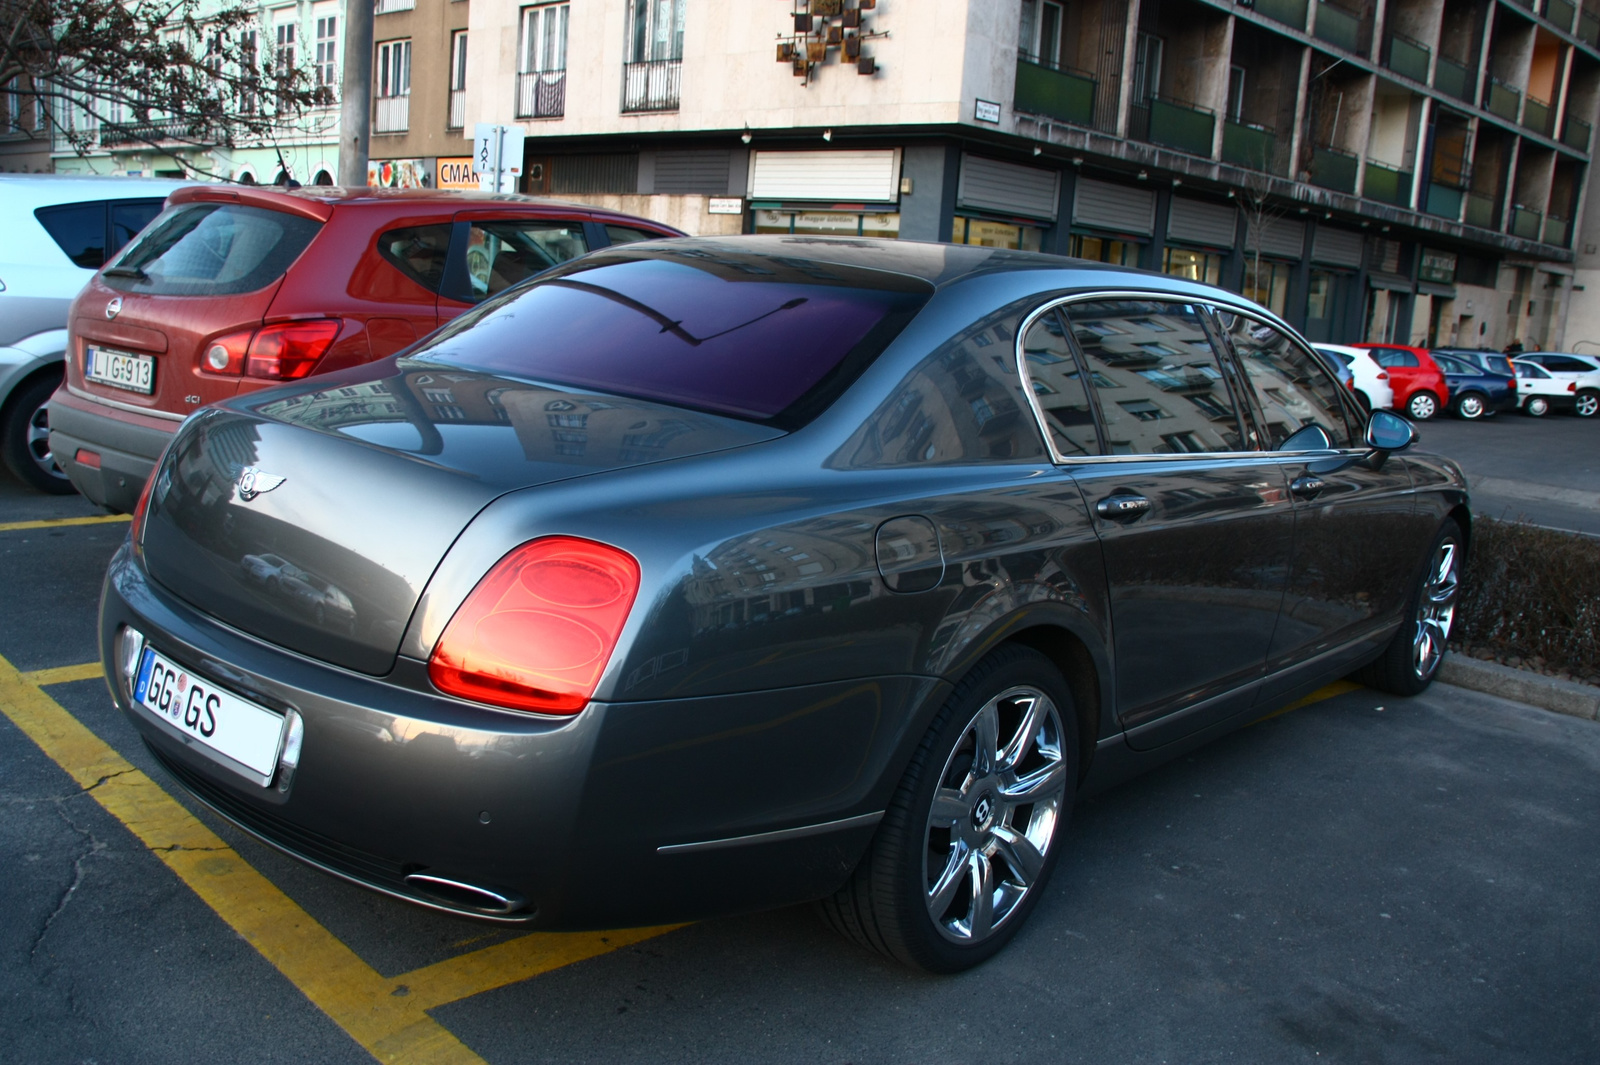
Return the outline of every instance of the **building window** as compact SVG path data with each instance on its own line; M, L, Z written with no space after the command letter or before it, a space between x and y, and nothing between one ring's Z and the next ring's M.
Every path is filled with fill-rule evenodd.
M520 31L516 118L550 118L564 116L567 41L570 4L558 3L523 8Z
M628 36L622 108L624 112L672 111L679 107L684 28L687 0L629 0L627 23Z
M374 133L406 132L409 125L409 107L411 52L411 41L407 39L379 43L376 68L378 88L373 128Z
M1226 106L1226 117L1238 125L1243 123L1243 108L1246 79L1246 71L1244 67L1234 65L1229 67L1228 88Z
M318 84L330 88L336 87L337 16L328 16L315 19L315 67Z
M1194 250L1169 246L1164 251L1163 273L1174 276L1215 285L1220 284L1222 259L1220 255Z
M1019 42L1019 52L1027 61L1054 67L1060 64L1061 31L1064 21L1062 4L1051 0L1022 0Z
M1290 274L1289 264L1251 257L1246 259L1242 295L1280 315L1284 314Z
M956 216L953 221L951 241L955 243L1030 251L1040 251L1042 246L1042 230L1035 227L1014 225L984 219Z
M294 70L296 63L296 25L292 21L275 25L274 73L280 76L286 76Z
M258 70L258 41L256 29L241 31L240 38L240 59L241 73L248 75ZM257 100L254 92L239 90L239 106L242 113L248 115L254 114L257 106Z
M1134 267L1139 265L1139 245L1133 242L1080 234L1071 236L1070 253L1072 257Z
M415 5L415 0L376 0L375 14L380 15L393 12L413 9Z
M464 126L465 100L465 83L467 67L467 51L468 33L464 30L452 32L451 45L451 61L447 123L447 130L461 130Z
M20 76L14 76L5 83L3 90L5 112L4 117L4 133L20 133L23 128L21 117L23 99L20 89Z

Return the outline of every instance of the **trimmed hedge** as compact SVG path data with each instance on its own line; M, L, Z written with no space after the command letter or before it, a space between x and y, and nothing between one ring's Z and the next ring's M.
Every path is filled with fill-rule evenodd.
M1523 524L1481 518L1474 521L1467 569L1453 629L1452 648L1474 657L1600 685L1600 539Z

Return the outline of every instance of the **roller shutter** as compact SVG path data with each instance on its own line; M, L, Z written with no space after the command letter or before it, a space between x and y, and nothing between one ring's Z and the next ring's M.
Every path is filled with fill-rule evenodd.
M1168 230L1168 239L1223 249L1233 249L1237 225L1237 208L1228 204L1217 204L1174 196L1171 201Z
M1326 264L1356 268L1361 265L1363 246L1363 235L1358 232L1319 226L1314 234L1312 261Z
M1155 196L1151 191L1080 177L1077 182L1072 214L1073 224L1118 232L1150 235L1154 232Z
M1007 163L970 155L963 155L957 191L957 206L1052 221L1058 217L1060 174L1056 171Z
M727 195L729 191L730 152L726 150L705 151L660 151L655 155L654 189L655 193Z
M900 149L875 150L795 151L757 151L752 153L749 192L750 198L760 200L886 203L897 202L900 170Z
M1259 249L1261 254L1280 258L1299 259L1304 255L1304 223L1295 220L1279 219L1268 219L1260 227ZM1255 227L1253 223L1246 247L1247 253L1256 250Z

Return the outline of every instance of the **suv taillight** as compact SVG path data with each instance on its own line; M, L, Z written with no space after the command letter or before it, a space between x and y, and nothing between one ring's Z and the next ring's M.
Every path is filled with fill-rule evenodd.
M270 380L296 380L309 375L338 335L341 322L336 319L320 319L269 325L253 332L243 331L216 338L208 344L200 359L205 372L234 376L241 375Z
M431 656L428 667L430 678L441 691L467 699L514 709L556 714L576 714L588 703L613 652L639 589L640 569L634 557L609 545L570 537L551 537L527 542L504 557L481 580L448 623Z

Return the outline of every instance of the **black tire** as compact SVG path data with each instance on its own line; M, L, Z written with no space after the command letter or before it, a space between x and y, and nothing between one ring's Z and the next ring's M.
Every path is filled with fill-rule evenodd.
M1426 421L1437 415L1440 409L1439 398L1429 390L1423 389L1412 394L1407 400L1406 413L1413 421Z
M1466 559L1467 543L1460 527L1453 519L1447 519L1433 540L1406 602L1404 620L1378 659L1361 669L1355 676L1363 684L1400 696L1414 696L1426 690L1436 676L1453 620L1455 606L1459 599L1460 576ZM1446 545L1453 545L1451 583L1447 599L1426 602L1430 592L1441 587L1436 581L1442 552ZM1431 626L1436 653L1426 666L1420 664L1419 645L1424 625ZM1437 615L1441 607L1447 612L1441 627L1436 616L1430 621L1425 618L1425 611Z
M1574 413L1579 417L1586 418L1591 418L1600 413L1600 392L1593 389L1585 389L1578 392L1575 401Z
M1478 420L1486 416L1489 412L1487 400L1483 394L1476 392L1467 392L1460 395L1453 403L1456 415L1463 420Z
M50 453L48 441L48 401L62 381L59 372L42 374L27 381L12 394L0 418L0 456L11 473L24 483L37 490L51 494L62 495L74 493L75 488Z
M1060 673L1044 654L1018 645L1004 645L980 662L946 700L913 756L868 849L849 880L835 895L816 904L824 921L847 938L911 966L935 973L955 973L983 962L1003 948L1025 922L1043 892L1060 851L1078 780L1077 726L1071 695ZM1050 778L1054 810L1047 800L1007 808L1002 784L972 781L980 766L961 763L972 730L991 702L1018 689L1045 696L1054 706L1054 715L1040 702L1037 730L1022 727L1030 711L1002 701L996 713L999 734L1012 733L1012 742L996 745L1002 757L1025 730L1031 741L1015 764L1026 780ZM1045 845L1032 873L1010 864L1003 849L984 856L981 847L969 848L956 837L987 825L1010 830L1020 816L1051 819L1033 822ZM963 890L972 915L977 914L978 898L989 898L988 913L996 913L993 900L1023 883L1022 892L982 938L953 939L952 925L933 915L938 884L959 884L945 907L960 906ZM940 829L934 801L942 794L973 804L970 813ZM978 894L964 868L980 868L995 890ZM943 867L938 883L929 885L929 859ZM940 787L958 776L972 788ZM1040 854L1037 849L1024 855L1030 861ZM983 922L974 915L969 923L975 928ZM942 856L938 848L942 839L948 849Z

